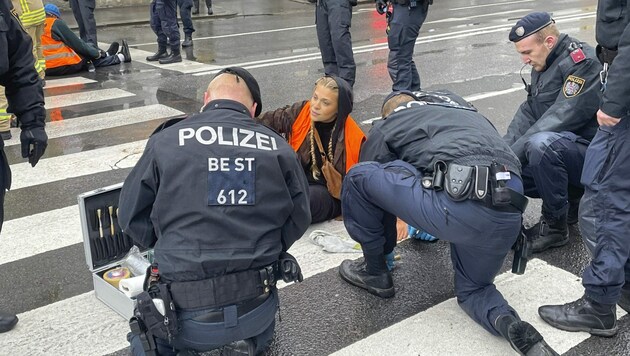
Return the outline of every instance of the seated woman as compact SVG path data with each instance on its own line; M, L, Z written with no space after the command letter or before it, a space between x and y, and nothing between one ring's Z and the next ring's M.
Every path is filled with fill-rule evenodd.
M326 179L322 173L323 157L333 165L336 171L340 173L343 178L350 167L359 161L360 148L365 139L364 133L349 115L353 106L353 96L351 87L341 78L330 76L326 76L317 80L311 99L261 114L256 120L274 129L286 138L297 153L309 181L310 201L312 223L320 222L341 216L341 204L338 196L334 196L328 191ZM321 151L317 142L318 137L323 145Z

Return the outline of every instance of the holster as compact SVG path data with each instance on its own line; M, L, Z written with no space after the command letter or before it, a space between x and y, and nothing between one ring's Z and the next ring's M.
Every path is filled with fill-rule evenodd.
M137 313L136 316L132 317L129 321L130 330L132 335L138 336L142 345L145 355L149 356L153 356L157 355L157 348L155 340L153 336L146 327L143 322L139 317Z
M148 331L154 336L171 342L173 338L178 332L178 323L176 310L168 286L163 283L158 283L151 286L148 291L143 292L136 297L137 301L137 308L136 317L140 319ZM163 307L163 310L159 310Z

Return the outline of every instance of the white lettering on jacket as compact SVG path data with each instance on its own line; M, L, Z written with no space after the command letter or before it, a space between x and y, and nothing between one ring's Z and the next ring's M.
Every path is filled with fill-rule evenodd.
M179 137L178 135L179 146L184 146L188 140L194 139L201 144L206 145L210 145L215 144L229 146L237 146L262 150L278 150L275 138L263 133L258 132L241 128L225 128L221 126L215 127L207 126L203 126L196 129L190 128L185 128L179 129Z

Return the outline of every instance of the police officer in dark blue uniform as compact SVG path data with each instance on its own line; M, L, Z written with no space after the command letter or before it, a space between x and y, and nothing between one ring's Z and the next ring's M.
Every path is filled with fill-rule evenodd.
M394 91L408 90L412 91L421 89L421 80L413 58L415 43L421 27L427 16L429 5L433 3L433 0L390 0L393 6L393 11L389 20L388 45L390 51L387 65L390 76L393 82L392 89ZM387 0L375 0L378 12L387 7Z
M160 64L168 64L182 61L180 46L180 35L177 23L177 9L176 0L153 0L150 5L151 9L150 25L157 37L158 48L157 52L153 55L146 57L146 61L159 61ZM170 55L167 51L167 44L171 49Z
M491 334L504 336L518 353L529 355L556 355L533 326L523 321L495 287L493 281L518 236L527 199L523 196L519 161L489 121L462 98L448 91L438 92L393 93L386 100L383 110L384 120L375 123L361 151L361 162L352 168L344 179L341 198L344 223L351 237L361 244L365 261L344 260L339 269L341 277L348 282L386 299L395 295L392 277L386 266L385 255L392 251L396 243L396 215L411 225L449 242L455 275L455 294L462 309Z
M148 286L147 292L139 294L136 315L130 323L132 330L131 341L133 355L141 355L156 347L160 355L175 355L178 350L208 351L226 345L233 354L255 355L266 349L273 333L278 302L275 280L276 275L287 281L302 281L302 276L298 264L286 251L308 228L310 221L307 181L295 152L281 136L251 119L261 112L260 90L255 80L245 69L234 67L220 72L209 85L202 112L177 122L168 122L163 129L152 135L141 158L125 181L120 197L120 224L139 246L154 247L156 268L159 272L159 283ZM155 299L161 299L165 309L155 311Z
M585 190L580 209L580 226L582 235L593 259L584 271L582 282L586 291L580 299L564 305L552 305L539 307L539 315L548 323L555 327L570 331L583 331L600 336L611 336L617 333L616 304L630 312L630 197L630 181L627 176L630 171L630 146L628 142L630 135L630 84L630 2L609 0L598 1L596 33L600 58L604 64L602 79L605 89L597 116L599 130L588 148L582 178Z
M42 156L47 145L47 136L44 129L46 112L44 106L44 97L40 79L35 68L35 60L32 54L32 43L31 39L19 22L18 17L9 0L0 0L0 64L0 86L4 87L8 103L8 111L14 113L17 118L22 131L20 138L22 154L24 158L28 157L29 163L34 167ZM0 231L4 218L4 201L5 191L11 187L11 174L10 167L4 152L4 142L0 137ZM18 318L14 315L0 311L0 333L9 331L17 324Z
M580 180L586 150L597 129L596 114L599 100L600 86L599 74L601 67L593 47L559 32L552 17L547 12L533 12L522 18L511 29L509 36L526 65L532 65L531 84L526 84L527 100L520 106L511 123L504 138L523 164L523 179L526 195L542 199L542 216L540 222L528 230L527 234L533 239L532 250L535 253L566 244L569 240L568 224L576 224L579 202L583 190Z
M82 40L93 45L94 47L98 48L97 33L96 23L94 15L95 5L95 0L68 0L75 19L79 28L79 33Z
M183 26L184 32L185 37L182 43L182 47L189 47L193 45L192 38L192 33L195 31L192 19L192 14L193 0L176 0L177 4L179 8L180 15Z
M356 66L353 55L350 29L351 25L352 13L351 7L357 4L357 0L308 0L311 2L317 2L316 9L316 27L319 45L325 74L329 76L337 76L342 78L352 86L354 85L356 74Z

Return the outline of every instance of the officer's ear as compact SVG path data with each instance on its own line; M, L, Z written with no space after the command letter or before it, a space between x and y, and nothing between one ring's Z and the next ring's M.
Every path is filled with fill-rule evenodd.
M210 96L206 90L204 93L204 106L209 102L211 98L210 97Z
M256 117L255 116L256 109L257 107L257 103L255 102L254 101L250 108L250 111L249 109L252 118Z
M547 36L544 41L544 45L550 50L555 46L557 39L556 37L552 36Z

